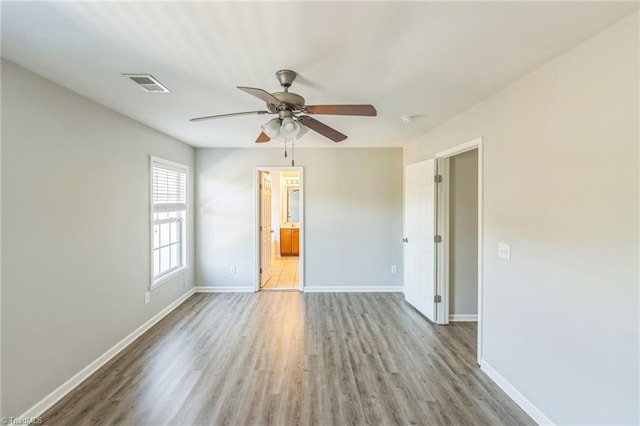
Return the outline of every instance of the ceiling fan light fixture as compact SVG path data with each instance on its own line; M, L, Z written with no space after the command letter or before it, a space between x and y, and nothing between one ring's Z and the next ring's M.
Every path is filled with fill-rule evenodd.
M261 127L264 133L272 139L277 139L280 135L281 123L279 118L273 118L268 122L262 125Z
M282 124L280 130L280 134L285 138L294 138L299 134L301 125L290 117L284 117L282 120Z

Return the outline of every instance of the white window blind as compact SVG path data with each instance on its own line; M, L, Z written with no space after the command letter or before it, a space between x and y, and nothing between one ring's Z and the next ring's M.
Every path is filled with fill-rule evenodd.
M186 171L175 170L166 168L166 166L162 166L155 163L153 167L153 208L154 212L169 212L186 210Z
M152 192L151 197L152 201L153 247L152 255L153 269L153 277L152 286L157 284L175 272L186 266L186 222L187 200L187 169L173 163L154 158L151 163Z

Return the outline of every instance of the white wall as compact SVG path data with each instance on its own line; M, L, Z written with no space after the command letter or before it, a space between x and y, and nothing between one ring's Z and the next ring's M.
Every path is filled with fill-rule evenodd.
M2 252L2 234L1 230L2 226L2 154L2 138L0 134L0 323L2 318ZM0 418L5 417L2 401L3 401L2 380L2 326L0 325ZM2 97L2 84L0 84L0 100ZM0 62L0 77L2 71ZM0 101L0 113L1 115L1 103ZM0 127L1 129L1 117L0 115Z
M449 158L450 198L449 227L450 270L449 315L477 315L478 297L478 157L478 150L474 149Z
M193 270L175 278L153 291L149 305L144 305L144 296L149 284L149 155L155 155L193 166L193 148L120 115L11 63L3 60L2 65L2 356L2 411L4 416L18 416L175 300L193 285ZM193 226L188 232L193 241Z
M295 165L304 167L304 205L305 283L307 287L330 286L402 286L402 149L297 148ZM247 287L254 285L255 199L253 176L255 166L287 166L280 149L196 149L196 204L197 256L196 286ZM396 275L389 272L392 264L398 265L400 269ZM228 274L231 265L236 266L237 274Z
M639 19L636 13L438 128L404 149L406 164L432 157L435 152L483 136L484 198L484 345L483 362L498 372L549 419L560 424L639 424L639 413L639 175ZM508 262L497 257L498 242L511 243L512 259Z

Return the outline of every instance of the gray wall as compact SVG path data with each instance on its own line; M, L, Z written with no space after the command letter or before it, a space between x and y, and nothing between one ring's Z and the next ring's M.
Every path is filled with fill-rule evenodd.
M443 125L404 149L407 164L427 159L440 150L483 136L484 198L483 320L484 342L483 363L490 365L551 420L559 424L639 424L639 413L639 169L639 17L637 12ZM497 258L498 242L511 243L511 261Z
M11 63L3 60L2 65L2 356L2 411L4 416L18 416L43 398L184 293L193 284L193 269L171 280L152 292L150 304L144 306L144 296L149 284L149 154L155 155L193 166L193 148L120 115ZM192 226L189 232L193 242Z
M449 218L450 230L449 234L450 260L450 276L449 311L450 315L477 315L478 291L478 214L478 150L472 150L449 158L450 176L450 213Z
M379 149L322 148L317 149L296 148L296 166L304 167L305 260L305 285L309 287L343 285L402 286L402 150L397 148ZM197 149L196 154L196 227L197 233L196 286L243 287L254 285L255 246L255 198L253 176L255 166L288 166L281 149ZM391 274L390 267L398 264L398 274ZM228 274L230 265L236 266L237 274Z

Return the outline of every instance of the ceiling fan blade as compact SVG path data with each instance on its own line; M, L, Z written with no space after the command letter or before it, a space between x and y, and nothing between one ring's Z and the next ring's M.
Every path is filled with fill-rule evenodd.
M260 99L269 104L272 104L278 106L283 106L285 104L271 94L262 89L248 87L238 86L237 88Z
M255 142L258 143L263 143L268 142L270 141L270 137L263 132L261 132Z
M215 115L207 116L192 118L188 121L196 122L194 121L199 121L203 120L221 118L234 116L247 115L251 115L256 114L260 115L269 113L267 112L269 111L247 111L249 112L244 112L232 113Z
M377 116L377 111L373 105L311 105L306 107L306 112L313 114L338 115L365 116Z
M328 138L336 142L340 142L346 139L347 136L313 118L309 116L300 116L299 120L303 125Z

